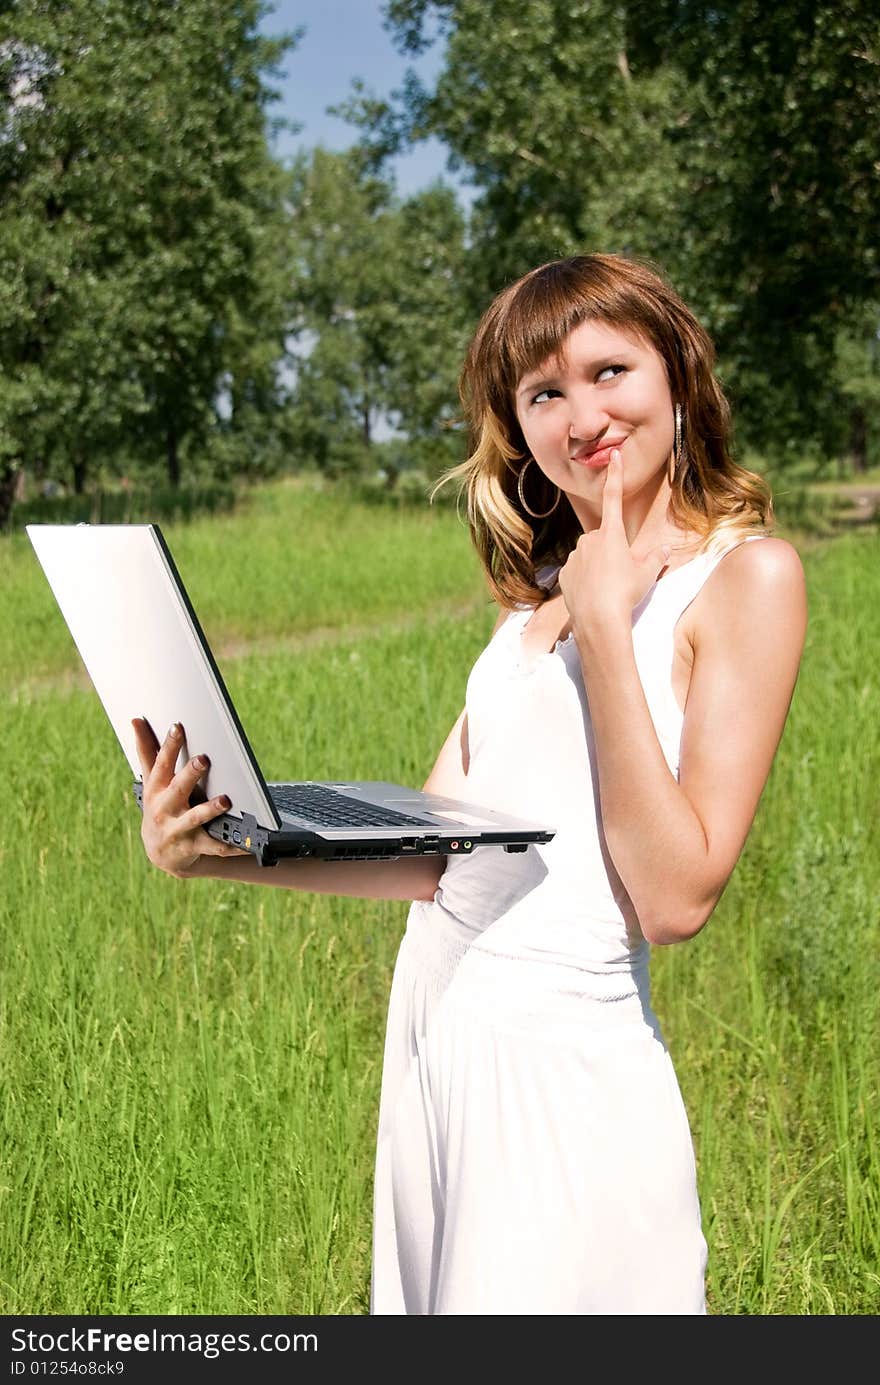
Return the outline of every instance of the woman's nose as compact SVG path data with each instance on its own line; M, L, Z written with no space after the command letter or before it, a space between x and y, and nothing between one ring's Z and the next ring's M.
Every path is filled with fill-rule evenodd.
M584 391L570 396L570 405L569 431L571 439L580 442L589 442L598 437L607 429L609 418L607 411L591 391Z

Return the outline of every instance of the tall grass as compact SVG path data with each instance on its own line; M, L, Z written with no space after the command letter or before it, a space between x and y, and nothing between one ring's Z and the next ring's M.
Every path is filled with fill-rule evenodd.
M16 538L2 545L3 577L40 625L22 634L7 601L0 637L4 670L0 1037L0 1311L8 1313L365 1313L368 1307L372 1160L387 993L407 906L165 878L145 864L125 765L93 691L62 675L77 664L29 547ZM655 952L654 995L692 1118L709 1255L709 1303L714 1314L871 1313L878 1310L878 1039L880 872L876 841L880 755L877 745L879 540L862 535L805 552L812 611L808 644L788 726L746 850L707 929L689 945ZM462 531L450 513L385 514L271 487L248 515L198 522L169 536L208 632L231 651L222 668L266 773L422 780L463 699L466 674L493 621Z
M410 621L488 599L463 527L453 512L438 508L407 511L380 507L294 482L254 489L234 514L198 518L185 525L163 525L182 576L210 641L219 645L299 639L317 632L349 633L380 622ZM35 580L33 552L27 535L19 530L0 543L0 583L5 594L5 618L0 623L0 692L80 668L78 657L45 581Z
M671 1042L697 1143L702 1196L710 1246L710 1291L716 1313L874 1313L880 1305L880 1161L878 1155L880 1048L880 861L876 833L880 795L880 747L878 743L880 600L880 543L875 535L842 539L804 554L811 610L807 644L788 724L745 851L707 929L689 946L664 950L654 958L655 999Z

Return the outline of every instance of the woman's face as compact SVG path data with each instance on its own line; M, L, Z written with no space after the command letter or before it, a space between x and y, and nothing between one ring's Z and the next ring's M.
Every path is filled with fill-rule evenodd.
M674 407L662 358L649 343L623 329L599 320L587 320L574 329L563 343L559 358L551 358L519 381L515 398L516 414L530 454L547 477L566 493L584 529L595 527L601 516L605 472L612 448L621 450L624 506L646 514L664 486L668 487L666 468L674 438ZM530 501L527 474L524 485L526 497L535 509L544 507L543 499Z

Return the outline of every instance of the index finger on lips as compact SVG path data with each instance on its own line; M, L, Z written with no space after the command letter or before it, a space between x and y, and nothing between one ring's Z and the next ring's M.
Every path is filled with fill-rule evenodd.
M620 451L614 448L607 466L602 496L602 526L607 527L612 524L623 524L622 514L623 473Z

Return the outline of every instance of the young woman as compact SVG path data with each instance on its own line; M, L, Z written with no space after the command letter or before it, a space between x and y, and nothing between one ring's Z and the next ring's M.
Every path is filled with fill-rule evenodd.
M465 703L425 787L557 826L553 842L517 855L486 847L467 857L335 864L296 860L266 872L206 835L203 824L227 805L220 800L189 809L188 797L206 768L197 759L175 775L180 729L159 748L145 724L138 724L145 781L143 837L150 860L175 876L215 875L309 890L413 900L395 971L388 1018L375 1176L372 1311L378 1314L697 1314L705 1312L705 1257L690 1131L673 1068L649 999L648 948L692 939L708 920L740 855L782 733L797 676L807 623L803 570L793 547L768 533L771 503L765 484L730 459L727 405L712 372L713 350L705 331L660 275L633 260L593 254L544 264L499 294L480 323L463 369L462 397L472 430L473 454L452 473L466 489L471 531L500 611L494 633L470 674Z

